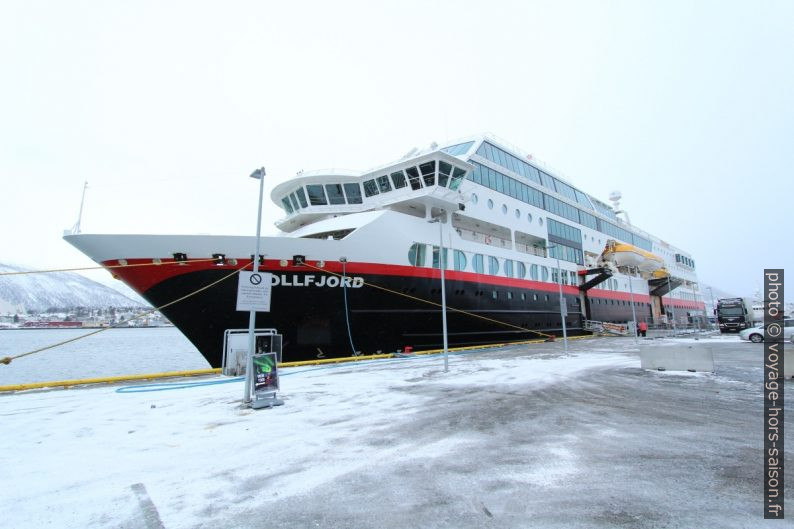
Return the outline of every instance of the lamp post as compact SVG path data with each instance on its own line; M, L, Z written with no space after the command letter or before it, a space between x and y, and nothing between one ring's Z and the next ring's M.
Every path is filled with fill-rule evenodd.
M441 283L442 313L443 352L444 360L444 371L448 373L448 341L446 309L445 282L445 274L446 260L444 254L442 223L441 221L442 215L446 216L446 211L441 210L443 213L429 221L431 223L438 223L439 227L439 256L438 260L439 264Z
M258 179L260 184L259 189L259 197L257 218L255 250L253 261L253 272L257 274L259 261L260 249L261 217L262 213L263 193L263 188L264 178L266 174L264 166L255 170L250 176L251 178ZM249 318L248 349L248 353L246 365L246 373L244 403L251 403L251 387L252 373L249 372L251 367L251 360L253 356L255 347L255 329L256 311L251 309Z
M557 262L557 277L559 293L560 311L563 332L564 344L564 351L567 356L568 352L566 320L567 312L567 305L564 300L562 286L562 278L560 261L559 256L559 250L555 255ZM556 248L560 248L556 245L551 245L546 247L547 249Z

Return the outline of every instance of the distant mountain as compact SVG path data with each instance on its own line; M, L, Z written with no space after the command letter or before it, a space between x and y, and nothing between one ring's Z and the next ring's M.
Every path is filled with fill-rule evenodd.
M90 307L94 308L127 307L142 306L142 302L130 298L113 289L77 274L69 272L53 272L16 275L0 275L0 313L31 312L45 311L50 308ZM0 272L24 272L31 271L18 266L0 263Z

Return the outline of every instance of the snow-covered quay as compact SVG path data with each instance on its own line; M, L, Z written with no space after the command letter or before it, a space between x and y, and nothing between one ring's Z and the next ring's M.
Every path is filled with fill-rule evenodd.
M439 356L320 369L300 368L282 371L282 407L256 411L241 407L242 382L167 391L118 394L119 386L33 392L1 396L0 466L2 470L0 516L4 528L166 527L344 528L581 527L765 527L762 500L762 346L719 337L708 339L715 349L716 374L643 372L633 339L595 339L572 342L567 357L558 343L516 346L451 357L448 374Z

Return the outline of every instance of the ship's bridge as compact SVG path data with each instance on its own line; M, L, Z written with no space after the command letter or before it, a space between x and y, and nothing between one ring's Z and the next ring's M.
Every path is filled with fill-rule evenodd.
M446 208L465 202L458 188L473 166L459 158L440 150L425 154L391 164L362 174L335 170L306 173L276 186L271 193L271 200L285 210L287 215L276 222L276 226L283 231L289 232L322 219L339 215L386 208L421 217L427 216L432 207Z

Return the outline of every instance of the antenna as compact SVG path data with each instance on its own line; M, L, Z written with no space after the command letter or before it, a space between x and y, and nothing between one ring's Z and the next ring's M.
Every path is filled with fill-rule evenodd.
M72 227L71 234L77 234L81 233L81 222L83 210L85 196L88 185L87 181L84 181L84 185L82 193L81 201L78 218L76 224Z
M610 193L609 198L613 205L614 210L616 215L621 213L625 216L627 225L631 225L630 219L628 214L625 210L621 210L619 203L622 198L621 192L616 190Z

